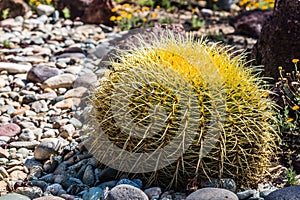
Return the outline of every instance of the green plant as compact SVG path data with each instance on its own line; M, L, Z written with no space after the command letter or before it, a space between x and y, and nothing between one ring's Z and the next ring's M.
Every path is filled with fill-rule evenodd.
M124 50L119 52L118 60L111 61L112 70L105 79L100 80L100 86L93 91L90 102L94 109L89 116L95 116L90 124L94 131L90 131L89 140L86 144L91 153L103 164L129 173L129 175L143 177L147 186L156 183L169 187L183 188L190 178L198 177L202 179L209 178L233 178L239 186L255 185L259 179L263 177L270 164L270 159L275 155L278 136L274 126L276 122L272 101L264 96L267 91L261 79L257 68L246 67L244 54L234 57L228 49L218 44L210 45L203 39L194 42L194 38L168 32L157 37L153 36L152 43L147 43L140 37L140 46L132 47L129 51Z
M192 25L192 29L197 30L200 28L204 27L205 25L205 20L197 17L193 15L191 21Z
M62 11L62 12L64 16L64 18L69 19L71 17L70 10L68 7L65 7Z
M11 45L9 40L4 40L3 43L3 48L8 48L6 49L10 48Z
M288 185L294 186L298 184L297 183L296 177L297 175L295 171L291 166L290 168L289 168L286 170L287 180Z
M7 19L7 18L9 14L10 9L8 8L7 8L3 10L2 13L2 19Z

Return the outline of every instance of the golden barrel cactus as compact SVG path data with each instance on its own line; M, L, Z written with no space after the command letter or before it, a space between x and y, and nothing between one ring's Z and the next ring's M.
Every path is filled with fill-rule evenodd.
M92 129L89 133L87 147L102 164L144 179L147 185L154 184L167 187L182 188L190 178L233 178L239 186L247 186L255 184L260 177L265 173L275 152L278 136L274 127L276 123L274 116L274 104L268 99L264 97L267 91L259 74L258 68L246 67L245 54L230 53L231 50L219 44L210 44L204 39L195 40L192 36L177 35L172 32L167 32L159 37L153 37L152 43L146 42L140 37L140 45L134 46L129 50L120 50L117 55L117 59L110 62L112 68L107 75L91 93L90 103L93 108L91 113L92 119L89 123Z

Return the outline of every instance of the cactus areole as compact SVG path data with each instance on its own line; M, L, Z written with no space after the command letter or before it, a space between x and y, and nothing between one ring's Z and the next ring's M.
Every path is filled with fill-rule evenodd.
M128 50L120 50L117 55L117 59L110 61L111 69L105 78L99 80L100 84L91 92L89 104L92 108L89 114L89 133L86 145L90 152L103 164L124 173L143 179L147 185L154 184L171 188L184 188L188 181L196 177L200 179L221 178L233 178L239 186L250 186L256 184L266 171L275 152L278 136L274 127L274 104L263 95L267 92L262 80L258 75L260 71L257 67L246 67L245 54L236 52L231 53L232 49L223 46L219 44L211 44L203 39L196 40L191 36L186 36L167 31L159 37L153 36L152 43L146 43L139 35L140 44Z

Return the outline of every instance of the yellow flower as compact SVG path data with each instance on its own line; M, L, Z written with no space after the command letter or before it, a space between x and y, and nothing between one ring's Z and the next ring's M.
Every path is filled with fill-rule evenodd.
M46 0L46 1L48 4L52 2L52 0Z
M295 119L291 118L286 118L285 121L287 122L291 122Z
M149 11L150 10L149 7L144 7L143 6L142 11Z
M300 108L298 107L300 106L296 105L291 108L294 110L298 110Z
M146 22L148 20L145 18L143 18L143 21Z
M116 16L111 16L109 20L111 21L115 21L116 20Z
M194 8L192 8L192 13L195 13L196 9Z
M152 13L151 15L154 19L155 17L156 19L157 15L156 13Z
M120 15L124 17L127 16L127 12L126 11L122 11L121 10Z
M30 3L33 3L37 0L29 0Z
M139 9L137 9L136 12L139 13L142 11Z
M292 59L292 62L295 64L299 62L299 59Z
M127 19L131 19L132 15L133 14L128 14L126 17Z
M40 2L36 2L35 5L38 6L42 3Z
M282 70L282 66L280 66L279 65L278 70Z
M157 4L156 9L160 9L160 6L158 5Z
M130 4L127 3L122 6L126 7L130 7Z
M118 21L122 20L123 17L121 16L119 16L115 19Z
M118 9L115 7L110 10L113 12L117 12Z

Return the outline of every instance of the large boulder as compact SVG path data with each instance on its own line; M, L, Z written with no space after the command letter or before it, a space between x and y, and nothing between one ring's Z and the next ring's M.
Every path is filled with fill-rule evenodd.
M13 18L17 16L24 16L26 12L28 12L30 9L28 5L22 0L1 0L0 3L0 11L2 11L8 9L9 9L7 18ZM0 14L0 18L2 19L2 17Z
M273 77L275 82L279 76L278 66L282 66L286 72L291 72L296 69L294 65L291 60L295 58L300 58L300 1L290 0L276 0L275 7L273 13L263 26L260 37L252 51L252 58L254 58L254 64L259 65L264 65L264 75L268 77Z
M240 14L234 17L229 19L229 24L234 27L236 32L242 34L255 38L258 38L260 34L263 24L266 20L267 18L271 16L272 12L272 10L252 10Z
M73 1L67 0L61 0L56 2L56 8L61 11L65 8L69 8L71 17L71 19L79 18L85 23L99 24L112 25L112 23L109 19L113 14L111 10L113 7L111 0L71 0Z

